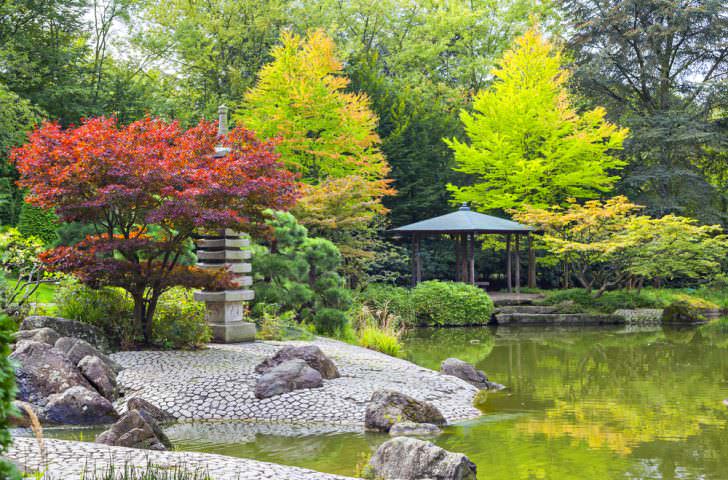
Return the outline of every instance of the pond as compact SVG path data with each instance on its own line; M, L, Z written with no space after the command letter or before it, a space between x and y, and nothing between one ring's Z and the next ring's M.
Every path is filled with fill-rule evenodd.
M422 329L409 332L405 340L408 358L422 366L438 369L440 362L451 355L475 364L495 381L509 386L504 392L490 393L482 408L483 418L449 427L434 442L451 451L464 452L478 465L479 477L486 479L728 479L728 408L721 402L728 397L728 336L709 337L699 329L667 330L656 328L639 331L605 328L591 329L501 328ZM178 449L218 453L311 468L326 472L353 475L356 469L387 436L376 434L340 434L322 427L314 432L295 427L260 426L242 422L181 424L167 430ZM48 432L71 438L93 439L92 432Z

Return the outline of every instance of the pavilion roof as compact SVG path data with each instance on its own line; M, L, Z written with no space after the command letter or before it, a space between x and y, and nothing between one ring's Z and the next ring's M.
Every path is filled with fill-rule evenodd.
M457 211L447 214L392 229L389 232L410 234L419 233L443 234L454 233L470 233L517 234L534 232L538 229L509 220L472 211L467 205L463 204Z

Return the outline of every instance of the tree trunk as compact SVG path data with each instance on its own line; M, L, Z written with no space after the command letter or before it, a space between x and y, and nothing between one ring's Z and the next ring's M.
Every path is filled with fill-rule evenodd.
M152 345L153 335L153 318L160 294L153 291L150 298L146 300L144 293L140 293L136 292L132 294L134 302L134 321L135 331L143 336L143 344L147 346Z
M144 304L144 297L143 293L135 292L130 292L132 296L134 304L133 315L134 313L134 335L145 335Z

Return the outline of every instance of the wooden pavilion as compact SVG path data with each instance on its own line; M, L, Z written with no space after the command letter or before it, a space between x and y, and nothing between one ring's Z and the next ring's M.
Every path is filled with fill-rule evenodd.
M429 219L392 229L390 233L412 235L412 282L413 286L422 281L422 269L420 251L420 243L422 238L429 235L450 235L455 241L457 280L476 285L476 274L474 257L475 247L475 239L477 235L492 234L504 235L506 239L506 279L508 291L519 290L521 281L520 276L520 254L521 237L526 237L528 253L528 287L536 288L535 253L533 247L532 234L537 233L536 229L513 221L475 212L471 209L464 203L457 211Z

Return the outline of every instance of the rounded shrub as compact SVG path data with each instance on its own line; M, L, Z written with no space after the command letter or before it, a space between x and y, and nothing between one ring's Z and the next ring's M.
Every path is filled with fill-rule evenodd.
M485 324L489 323L494 307L493 303L489 296L480 288L467 284L455 282L427 281L417 285L411 293L416 316L418 323L422 325L445 326L451 326Z
M315 314L313 318L313 322L316 327L317 332L326 335L334 336L340 334L344 331L348 324L348 318L345 312L334 308L320 308Z
M79 321L93 325L101 329L111 344L117 348L130 346L135 344L133 318L133 302L128 293L118 288L107 287L99 289L93 289L79 282L71 277L65 277L55 292L54 299L57 306L56 313L61 317Z
M417 324L415 308L412 301L411 291L407 288L386 284L375 284L369 285L357 295L356 302L376 310L383 311L387 311L397 316L405 326L413 326Z
M705 310L682 300L678 300L667 306L663 311L662 319L663 323L701 323L707 321L705 314Z
M194 300L192 290L180 287L175 287L165 292L160 298L153 319L153 342L157 345L167 348L180 349L189 349L198 348L211 340L211 333L205 318L205 304Z

